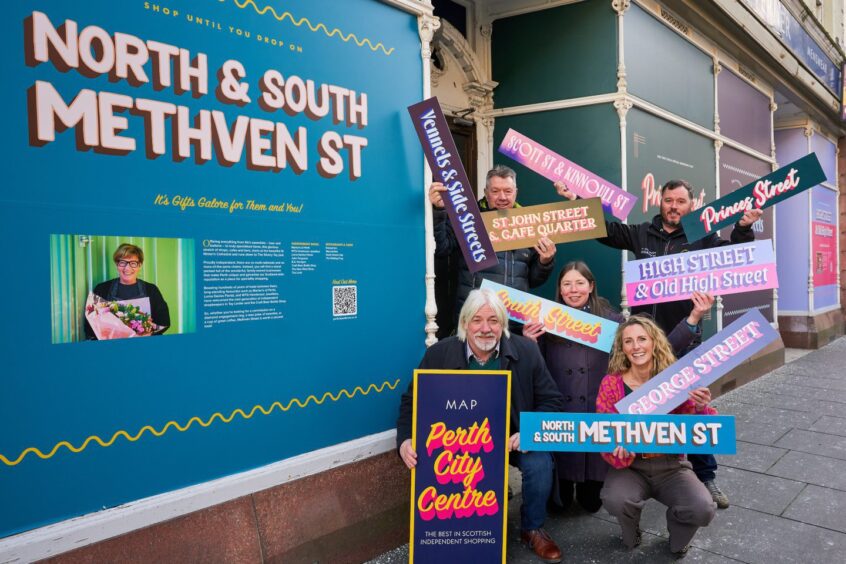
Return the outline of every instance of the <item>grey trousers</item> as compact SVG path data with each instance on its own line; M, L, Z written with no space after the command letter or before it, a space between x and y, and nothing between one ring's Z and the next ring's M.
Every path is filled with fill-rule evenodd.
M667 506L666 516L671 551L678 552L690 542L699 527L707 526L715 516L716 505L705 487L692 471L690 462L675 456L665 456L643 460L639 454L630 467L623 469L610 468L600 495L605 509L618 520L622 529L623 542L629 548L634 548L642 509L649 498L653 498Z

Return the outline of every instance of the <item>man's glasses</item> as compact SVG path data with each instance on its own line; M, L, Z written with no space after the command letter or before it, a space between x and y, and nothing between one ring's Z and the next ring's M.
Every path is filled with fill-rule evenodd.
M137 269L141 264L141 262L137 261L129 261L121 260L116 262L117 266L120 268L124 268L128 266L134 269Z

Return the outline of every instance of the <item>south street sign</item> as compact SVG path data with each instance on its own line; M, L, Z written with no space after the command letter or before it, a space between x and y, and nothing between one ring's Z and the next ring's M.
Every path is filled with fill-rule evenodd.
M544 299L525 292L484 279L480 289L490 289L501 299L508 313L509 319L524 324L534 322L542 322L547 333L606 352L610 351L614 336L618 323L563 304Z
M704 237L738 221L742 218L745 211L755 209L764 209L806 190L826 180L825 175L815 153L811 153L739 189L684 216L681 221L682 226L689 242L695 241Z

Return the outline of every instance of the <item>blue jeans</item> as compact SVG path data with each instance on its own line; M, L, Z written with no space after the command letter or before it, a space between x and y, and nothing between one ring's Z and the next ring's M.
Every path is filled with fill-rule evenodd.
M514 456L513 452L511 462L521 470L522 476L522 495L523 499L521 509L521 528L526 531L539 529L543 526L546 516L546 504L552 488L553 472L553 461L550 452L527 452Z
M701 482L711 481L715 479L715 473L718 467L715 457L711 454L688 454L686 459L691 463L693 471Z

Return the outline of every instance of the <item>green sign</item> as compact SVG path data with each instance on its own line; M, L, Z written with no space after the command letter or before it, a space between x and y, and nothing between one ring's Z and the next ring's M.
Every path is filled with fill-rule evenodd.
M741 219L745 211L753 209L764 209L812 187L824 181L826 177L815 153L811 153L717 200L698 209L682 218L682 225L689 241L694 241L702 238Z

